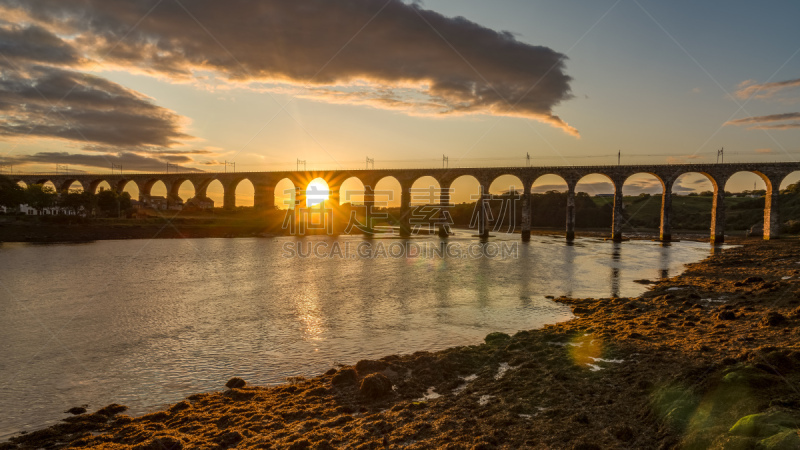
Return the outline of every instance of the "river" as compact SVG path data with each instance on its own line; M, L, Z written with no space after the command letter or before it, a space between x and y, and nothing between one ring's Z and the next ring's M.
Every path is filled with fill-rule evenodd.
M678 275L685 264L703 259L711 252L707 243L681 242L666 246L650 241L609 242L585 237L568 246L561 237L534 236L530 243L519 243L519 236L500 235L484 246L464 231L450 238L444 252L439 237L419 237L410 241L348 237L264 238L102 241L92 243L47 245L5 244L0 246L0 440L15 432L40 428L66 417L64 410L85 403L93 410L113 402L128 405L135 416L194 393L222 389L229 378L238 375L253 384L281 383L287 376L320 374L337 363L353 364L360 359L479 343L489 332L531 329L572 318L569 307L549 301L545 296L605 297L639 295L646 287L632 280Z

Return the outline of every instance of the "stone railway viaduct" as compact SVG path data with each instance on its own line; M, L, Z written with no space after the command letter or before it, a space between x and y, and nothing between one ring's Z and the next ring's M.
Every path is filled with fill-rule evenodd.
M420 169L351 170L215 173L59 174L12 174L11 179L29 184L43 184L49 181L61 192L66 192L74 182L80 183L85 191L96 192L98 185L104 181L120 193L130 181L136 184L140 193L139 200L147 204L150 198L152 186L160 180L166 186L169 198L177 199L180 186L188 180L193 185L197 197L205 197L209 184L215 180L220 181L224 189L224 208L235 208L235 189L242 180L249 180L255 188L254 207L259 208L274 208L274 189L281 180L289 179L299 191L296 201L301 202L308 184L314 179L321 178L327 182L330 192L329 199L338 203L342 182L354 177L363 183L365 205L374 206L374 188L382 178L394 177L401 184L401 215L407 223L411 206L411 186L421 177L432 177L438 181L441 191L439 204L443 210L450 204L449 188L456 179L463 176L471 176L478 180L482 194L487 196L489 187L496 178L505 175L517 176L523 183L522 206L523 210L522 237L527 240L530 236L531 212L530 194L532 186L540 176L557 175L567 183L567 204L566 235L568 240L573 240L575 231L575 187L579 180L588 175L595 174L605 175L615 188L611 239L622 240L622 186L629 177L636 174L651 174L661 182L663 189L660 228L660 239L666 241L671 239L670 225L672 188L676 178L687 173L698 173L707 177L713 185L714 194L710 236L712 242L720 243L724 242L724 187L729 177L739 172L751 172L761 177L767 185L764 216L764 239L773 239L779 235L778 193L781 183L790 173L800 170L800 163L784 163L737 163L715 164L651 165L520 167ZM488 236L485 214L479 214L479 235ZM410 226L401 223L401 232L407 232ZM479 202L481 209L485 208L484 202Z

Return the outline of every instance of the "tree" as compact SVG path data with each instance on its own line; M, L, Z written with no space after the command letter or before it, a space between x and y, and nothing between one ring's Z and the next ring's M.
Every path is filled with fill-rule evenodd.
M12 180L4 176L0 176L0 206L1 206L11 209L17 209L21 204L25 202L25 193L24 189Z
M97 206L105 215L112 216L117 216L131 207L131 198L129 193L125 192L119 194L111 190L103 190L96 195L97 201Z
M93 206L95 196L92 193L83 191L75 191L73 190L66 194L62 195L59 201L60 206L70 209L77 215L83 210L84 214L88 214L91 210Z
M44 209L55 205L57 198L57 194L54 188L40 184L31 184L25 190L25 200L28 205L35 209L41 214Z

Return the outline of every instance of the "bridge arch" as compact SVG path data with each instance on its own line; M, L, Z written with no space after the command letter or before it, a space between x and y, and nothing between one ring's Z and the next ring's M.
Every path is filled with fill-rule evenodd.
M642 228L647 229L662 229L665 202L672 200L664 195L666 188L665 182L658 174L650 172L639 172L628 175L622 183L623 198L627 198L624 211L625 227L635 230ZM665 240L664 232L661 239Z
M126 192L130 195L131 199L137 199L141 201L140 191L137 183L130 179L123 179L118 182L116 186L117 192L121 193Z
M682 200L689 208L709 211L709 213L696 213L682 214L676 217L674 225L678 228L687 228L687 225L698 220L707 220L709 224L711 242L724 243L724 185L725 179L724 175L701 171L687 171L678 173L667 184L670 194L684 195L688 198Z
M434 176L420 176L411 182L410 206L415 207L425 205L439 205L441 198L441 191L442 189L439 181Z
M189 200L194 198L197 194L196 186L193 181L187 178L178 178L180 179L173 180L170 186L168 187L169 191L168 195L171 200L184 203Z
M725 182L724 189L726 198L725 225L726 229L745 231L760 225L765 232L768 227L773 205L777 214L778 192L778 187L773 184L779 185L781 179L771 180L764 172L752 171L738 171L730 175ZM752 207L759 207L765 212L754 216L751 211L744 210L741 208L752 209ZM774 190L775 205L769 204ZM780 225L776 223L776 228Z
M215 207L224 207L225 188L224 184L218 178L214 177L203 181L202 188L196 191L203 193L204 197L214 201Z
M255 184L247 177L241 177L233 180L226 186L224 186L224 208L229 209L233 209L238 206L243 207L252 207L255 203Z
M362 205L365 201L365 184L358 176L351 176L343 180L339 188L339 192L340 204Z
M330 199L331 196L330 187L325 179L321 177L317 177L308 182L303 193L305 198L305 204L301 207L312 207L325 202ZM329 208L330 204L328 204Z
M79 180L75 179L67 179L60 183L60 186L58 186L57 192L62 193L69 193L73 191L77 192L78 191L82 192L84 189L83 185Z
M508 194L512 188L519 194L523 193L526 184L515 174L506 173L497 176L492 179L487 187L489 194L496 195L501 195Z
M373 187L374 205L377 208L394 208L402 206L403 186L398 178L391 175L387 175L378 179Z
M278 181L274 187L274 191L273 195L274 199L274 205L276 205L278 209L293 209L295 204L295 196L297 187L289 177L285 177Z

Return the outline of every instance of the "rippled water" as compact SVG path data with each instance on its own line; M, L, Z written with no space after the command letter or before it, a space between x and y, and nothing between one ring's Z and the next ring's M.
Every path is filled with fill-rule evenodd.
M709 244L682 242L665 248L656 242L632 241L619 244L583 238L570 247L561 238L535 237L526 245L509 236L505 243L517 246L517 257L501 258L418 257L414 258L285 258L285 246L297 243L297 238L112 241L70 245L0 245L0 439L22 429L35 429L62 419L67 408L86 403L93 409L115 402L130 406L134 415L198 392L220 389L234 374L256 384L277 383L292 375L317 375L337 362L354 363L359 359L478 343L488 332L530 329L571 318L570 308L546 300L545 295L598 296L634 296L645 290L635 279L678 274L684 265L709 255ZM300 243L361 243L361 237L303 238ZM462 248L477 241L465 232L449 239L449 245ZM437 237L422 237L413 242L439 245Z

